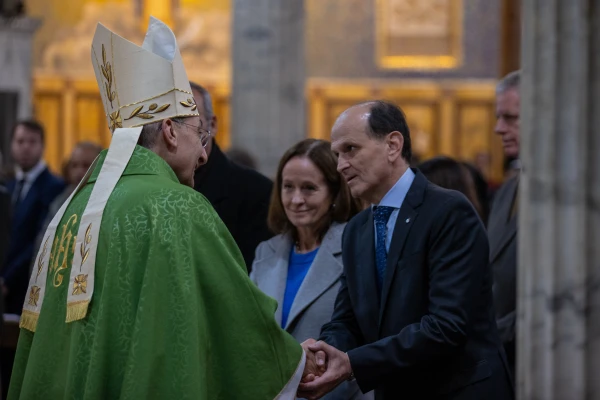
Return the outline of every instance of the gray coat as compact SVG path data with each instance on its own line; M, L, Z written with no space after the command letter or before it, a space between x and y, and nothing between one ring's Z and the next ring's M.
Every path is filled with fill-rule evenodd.
M511 216L511 209L518 189L519 175L505 182L495 196L488 224L488 234L490 246L490 263L494 277L493 292L498 331L506 351L510 368L514 374L515 354L516 296L517 252L517 213Z
M346 224L334 223L325 235L313 262L293 302L285 329L300 343L309 338L318 338L322 325L330 321L339 287L339 280L343 270L341 255L341 242L342 234ZM281 307L285 291L290 251L292 247L292 238L288 235L278 235L258 245L250 277L255 284L266 294L274 298L278 304L275 316L276 321L281 325L282 311ZM363 395L355 382L348 382L341 385L323 399L329 400L372 399L371 394Z

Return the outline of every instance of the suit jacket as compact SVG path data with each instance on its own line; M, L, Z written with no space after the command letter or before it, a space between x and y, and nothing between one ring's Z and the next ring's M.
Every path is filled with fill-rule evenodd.
M346 224L333 223L326 234L311 266L294 299L285 329L300 343L309 338L314 338L318 336L322 326L330 320L335 300L339 287L339 279L342 274L341 245L342 233ZM278 304L275 316L276 321L281 324L283 300L286 286L289 257L293 245L290 235L278 235L267 241L261 243L256 250L256 256L250 277L264 293L274 298ZM355 383L343 383L324 399L331 400L366 399L371 397L362 394Z
M376 285L373 214L369 207L349 222L343 237L343 256L344 270L332 320L322 328L321 339L348 354L356 379L363 392L375 389L376 399L512 399L510 378L507 372L504 353L496 330L492 300L492 277L488 262L488 242L483 225L469 201L460 193L433 185L417 170L413 170L416 176L399 211L387 260L387 266L380 296Z
M501 340L503 342L511 370L514 374L515 354L516 291L517 257L517 213L511 216L511 211L518 187L519 177L515 176L507 181L496 193L489 220L488 229L488 235L490 243L490 263L492 268L494 279L493 291L497 325Z
M10 201L11 197L6 188L0 183L0 221L6 221L0 224L0 265L3 265L10 236L10 214L11 208ZM4 299L2 293L0 293L0 337L2 339L3 327ZM2 393L1 388L0 389L0 393Z
M2 274L10 293L6 299L5 312L10 313L20 314L21 312L29 279L29 267L38 249L34 249L35 240L46 218L50 204L59 193L66 187L63 180L55 176L46 168L34 181L26 195L13 209L10 243L8 247L7 255ZM12 195L16 186L16 179L7 182L7 189Z
M196 171L195 178L195 189L204 195L212 205L229 230L241 251L248 270L250 272L256 248L259 243L273 236L267 226L267 217L272 187L272 183L268 178L253 170L234 163L225 156L215 142L211 154L207 163Z

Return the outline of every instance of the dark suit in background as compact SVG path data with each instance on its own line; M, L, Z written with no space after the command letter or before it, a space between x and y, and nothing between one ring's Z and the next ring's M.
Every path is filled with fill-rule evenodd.
M0 221L3 221L0 224L0 265L3 265L5 258L10 235L10 212L11 208L10 201L11 197L4 185L0 184ZM3 324L4 300L2 293L0 293L0 338L2 338Z
M59 178L51 174L46 167L35 180L24 197L14 205L12 216L12 223L6 260L2 271L2 275L9 290L5 306L5 312L20 315L28 286L31 261L37 254L38 249L34 249L35 240L46 218L50 203L65 189L65 183ZM12 197L16 185L16 180L7 181L7 188Z
M500 337L504 345L511 370L514 377L515 358L516 289L517 259L517 213L516 196L518 188L519 177L515 176L507 181L496 193L488 224L488 234L490 245L490 261L494 277L494 284L493 289L496 314L496 321Z
M236 164L228 159L222 152L215 142L213 146L208 162L196 171L195 178L195 189L204 195L212 205L229 230L241 251L248 269L250 273L256 248L260 242L267 240L274 235L267 228L267 219L270 197L273 184L268 178L255 171Z
M416 176L401 206L392 237L381 295L377 296L373 214L370 207L348 222L343 239L343 255L344 273L331 322L323 327L320 339L347 353L356 379L363 393L375 389L376 399L512 399L512 385L508 374L504 353L496 330L492 300L492 276L488 261L488 243L484 227L470 203L462 194L431 185L420 172L414 170Z

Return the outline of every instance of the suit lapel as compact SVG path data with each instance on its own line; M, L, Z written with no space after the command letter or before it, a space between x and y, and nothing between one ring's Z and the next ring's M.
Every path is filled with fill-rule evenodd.
M423 200L425 189L428 183L425 177L418 171L416 171L414 180L402 204L397 218L387 259L386 270L382 286L381 301L381 306L379 312L379 327L381 325L387 301L397 267L398 262L400 259L411 228L418 214L416 210Z
M398 262L402 253L403 248L417 213L411 206L404 202L399 212L397 220L395 225L388 255L386 269L382 287L381 300L381 306L379 316L379 324L383 316L383 312L386 306L387 300Z
M361 317L369 319L363 326L373 330L369 336L374 338L377 334L377 322L378 314L377 312L380 308L380 296L378 296L376 262L375 258L374 227L374 223L372 210L369 210L368 216L365 223L360 229L358 237L357 245L354 251L356 263L355 279L359 281L357 285L358 293L357 297L362 302L368 303L364 309L373 310L367 315Z
M24 198L16 205L14 214L15 216L14 220L16 224L24 220L27 214L34 208L33 205L38 196L40 182L44 177L45 169L33 182L29 188Z
M345 225L333 224L323 239L321 246L300 287L292 305L285 329L288 330L295 319L299 317L302 312L337 281L342 274L343 269L341 261L335 258L335 257L342 253L341 238Z
M327 290L338 280L342 273L342 263L334 257L341 253L341 247L333 243L336 239L339 243L339 237L335 237L338 232L331 232L338 227L332 227L324 239L320 249L318 251L313 262L294 299L285 328L287 330L296 318L312 303L324 292Z
M507 190L501 198L498 198L498 211L490 225L489 230L490 234L490 263L495 260L510 241L516 235L517 227L517 212L514 216L510 217L513 201L518 185L518 178L514 178L513 180L507 183Z
M289 254L291 250L292 242L288 236L279 236L271 240L271 244L274 252L257 263L256 270L262 270L267 279L261 279L261 289L264 293L273 298L277 301L277 308L275 314L275 319L279 325L281 325L283 300L286 286L289 260Z

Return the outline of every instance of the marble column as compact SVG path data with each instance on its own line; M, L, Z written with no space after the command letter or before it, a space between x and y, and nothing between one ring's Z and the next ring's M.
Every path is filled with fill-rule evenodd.
M304 0L285 1L279 0L234 0L233 37L232 55L233 65L231 112L231 142L232 146L248 150L257 160L261 171L271 178L275 175L278 162L284 151L292 145L305 137L305 104L304 87L305 83L304 48Z
M600 0L528 0L523 2L522 72L521 91L521 153L523 168L520 190L518 301L517 391L519 399L562 400L600 399Z

